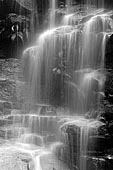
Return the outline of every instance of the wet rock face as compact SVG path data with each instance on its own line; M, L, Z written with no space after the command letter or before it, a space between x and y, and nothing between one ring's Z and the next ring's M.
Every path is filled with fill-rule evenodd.
M113 35L111 35L107 42L105 56L105 64L107 69L112 69L113 67L113 60L112 56L113 52Z
M19 60L11 59L9 60L0 60L0 113L1 115L5 115L10 114L11 110L14 109L21 109L22 105L22 95L20 93L21 90L20 89L22 86L23 85L22 78L20 71L20 62ZM20 97L21 95L21 99Z
M106 77L105 88L105 92L106 100L110 102L111 103L113 103L113 70L112 72L113 68L113 56L112 58L113 54L113 35L111 35L107 42L106 46L105 55L105 66L108 71L108 73Z
M67 134L68 138L67 144L69 148L69 154L68 161L67 161L72 169L77 166L79 169L81 159L86 161L86 169L89 170L101 170L99 169L105 170L107 166L109 170L112 170L113 166L112 161L113 163L113 156L112 158L113 152L109 152L113 146L113 137L111 133L110 128L112 129L112 125L108 128L106 123L104 124L101 122L98 123L100 124L97 128L97 124L95 121L92 128L92 125L89 129L88 128L84 134L84 131L81 131L81 127L74 124L70 125L67 125L65 132ZM83 152L82 156L81 154L81 148ZM82 146L81 144L82 142Z
M99 157L101 158L97 157L99 158L95 157L88 157L87 160L87 168L88 170L92 169L93 170L108 170L106 169L112 170L113 168L113 159L109 159L106 157Z
M21 70L21 65L20 61L16 59L11 59L7 60L3 59L5 60L0 60L0 142L2 141L1 138L4 139L9 139L13 137L12 134L12 130L10 127L10 126L13 122L13 120L7 118L7 115L10 115L15 110L16 115L21 110L23 101L23 92L21 91L23 87L23 83L22 74L20 70Z
M33 163L32 159L30 155L21 151L17 150L13 148L8 147L4 148L4 147L5 146L1 147L0 152L0 168L3 170L15 170L13 169L17 170L21 170L19 169L26 170L30 170L34 169L33 164Z

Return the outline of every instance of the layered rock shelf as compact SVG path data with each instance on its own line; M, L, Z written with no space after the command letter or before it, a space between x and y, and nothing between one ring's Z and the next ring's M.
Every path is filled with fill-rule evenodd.
M83 120L77 120L77 118L75 118L75 121L73 120L65 123L61 128L64 133L67 137L66 143L69 149L69 153L70 157L68 158L69 160L70 166L72 169L76 169L76 168L80 169L79 164L80 166L81 160L85 160L86 162L86 169L89 170L93 169L94 170L98 170L102 169L103 170L107 169L112 170L113 168L113 137L111 133L109 133L110 128L106 126L106 123L98 120L87 120L89 119Z

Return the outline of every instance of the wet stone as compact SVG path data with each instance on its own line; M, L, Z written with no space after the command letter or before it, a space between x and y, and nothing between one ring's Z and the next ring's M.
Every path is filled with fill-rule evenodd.
M105 55L106 61L106 68L108 69L112 69L113 67L113 60L112 56L113 52L113 34L112 34L109 39L106 46L106 51Z
M41 162L42 170L69 170L69 166L68 168L67 165L56 157L54 154L47 154L49 155L45 155L41 157Z
M15 82L11 80L12 81L8 80L0 80L0 90L1 88L0 97L1 100L7 100L5 101L11 100L9 101L14 101L16 97L15 94L16 96L16 86Z
M88 129L86 125L86 133L88 133L89 134L84 134L82 137L86 136L86 140L88 141L83 141L86 143L83 143L82 144L82 148L84 144L85 154L81 155L81 151L80 153L81 147L80 143L81 143L81 139L83 140L85 138L81 138L81 128L80 124L77 125L77 122L76 124L72 123L71 125L67 123L68 124L61 129L68 135L68 139L67 144L69 148L69 153L68 162L70 162L70 167L78 166L79 164L79 160L80 156L82 156L84 159L90 156L91 157L101 157L106 155L106 151L111 148L113 148L113 140L112 136L109 135L105 124L101 122L96 121L92 122L92 126L91 123ZM88 165L91 168L86 170L91 170L92 167L92 170L94 165L90 163L88 163ZM100 166L100 164L98 167L99 170ZM85 131L82 131L82 132L83 133ZM95 167L94 170L96 170ZM82 121L81 124L82 126Z
M87 170L112 170L113 168L113 160L112 159L108 159L104 157L87 157Z
M12 123L13 122L9 120L4 118L0 118L0 127L2 127Z
M33 170L34 166L33 168L33 164L31 156L28 154L20 151L13 148L10 148L10 146L7 146L6 149L3 145L0 149L0 168L3 170L22 170L20 169L24 170ZM28 168L29 166L29 169Z
M92 152L90 151L94 152L93 151L97 153L97 155L103 154L101 155L103 155L108 147L109 147L109 144L111 139L108 138L103 136L90 136L88 142L88 151Z
M24 85L22 75L22 71L21 64L22 64L19 59L2 59L4 60L0 60L0 111L1 115L4 114L9 114L11 113L11 109L21 109L23 105L23 87Z
M113 108L112 104L110 108L110 105L107 111L106 109L106 112L102 113L99 118L101 120L102 117L103 119L106 123L109 122L113 121L113 117L112 110L110 112L110 109L113 109Z
M5 128L1 128L0 131L0 137L7 140L12 138L13 137L12 132L13 131L6 129L8 128L3 127Z
M4 130L0 129L0 138L5 139L5 134L6 132Z
M21 79L22 81L22 75L21 71L22 73L21 68L21 63L19 59L15 59L14 58L10 59L6 59L0 60L0 76L3 77L14 80L17 78Z
M12 107L12 103L7 101L1 100L0 103L0 107L1 115L5 115L10 114Z

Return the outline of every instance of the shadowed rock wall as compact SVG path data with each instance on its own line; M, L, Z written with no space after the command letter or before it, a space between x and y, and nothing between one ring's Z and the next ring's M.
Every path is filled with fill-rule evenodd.
M10 114L12 109L21 109L22 107L23 96L21 90L23 89L21 88L23 85L22 76L21 64L19 60L17 59L9 59L7 60L0 60L0 115L3 115Z

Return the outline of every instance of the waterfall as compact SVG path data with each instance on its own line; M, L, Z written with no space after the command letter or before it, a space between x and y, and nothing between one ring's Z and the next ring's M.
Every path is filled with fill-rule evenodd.
M51 8L50 15L50 28L51 28L55 26L55 21L56 7L56 1L54 0L50 0L50 10Z
M34 160L35 166L35 170L42 170L40 163L40 155L38 155Z
M35 46L29 48L24 51L25 72L26 82L26 95L27 103L31 103L38 104L36 103L45 104L66 107L70 109L75 114L83 114L87 112L95 103L97 101L99 105L100 100L98 96L98 92L103 91L104 85L105 77L101 70L104 68L104 53L105 49L106 41L109 35L110 25L112 20L110 16L113 15L111 11L105 13L104 9L97 10L97 9L91 11L85 13L89 13L85 16L81 13L69 14L65 15L62 22L64 25L48 30L41 34L36 42Z
M73 6L73 0L69 1L66 1L66 5L60 19L61 23L56 27L56 18L57 2L53 0L50 3L50 10L49 21L50 27L39 35L36 35L36 41L29 47L24 50L22 59L24 79L24 96L25 96L22 110L23 112L19 114L15 114L7 115L7 119L13 121L12 126L7 127L5 137L7 140L9 132L11 135L11 139L17 144L22 145L22 147L30 146L30 154L33 147L33 153L32 157L35 166L35 170L43 170L41 163L41 156L51 154L53 159L54 156L56 162L58 157L65 157L64 148L68 144L70 148L68 160L68 165L73 164L69 167L81 170L87 170L87 159L89 135L95 129L102 125L103 125L100 121L92 119L86 119L85 114L91 110L98 110L104 95L100 96L100 93L104 94L104 86L106 79L106 71L104 67L105 61L105 50L107 41L112 32L112 11L104 10L104 1L102 0L98 2L93 0L91 1L87 0L82 2L83 5L77 5ZM61 166L59 170L64 170ZM73 134L69 136L68 133L72 133ZM102 7L97 9L97 6ZM63 110L63 113L59 112ZM69 129L72 132L68 132ZM64 134L62 136L62 130ZM61 110L57 111L57 109ZM27 150L29 149L23 148Z

